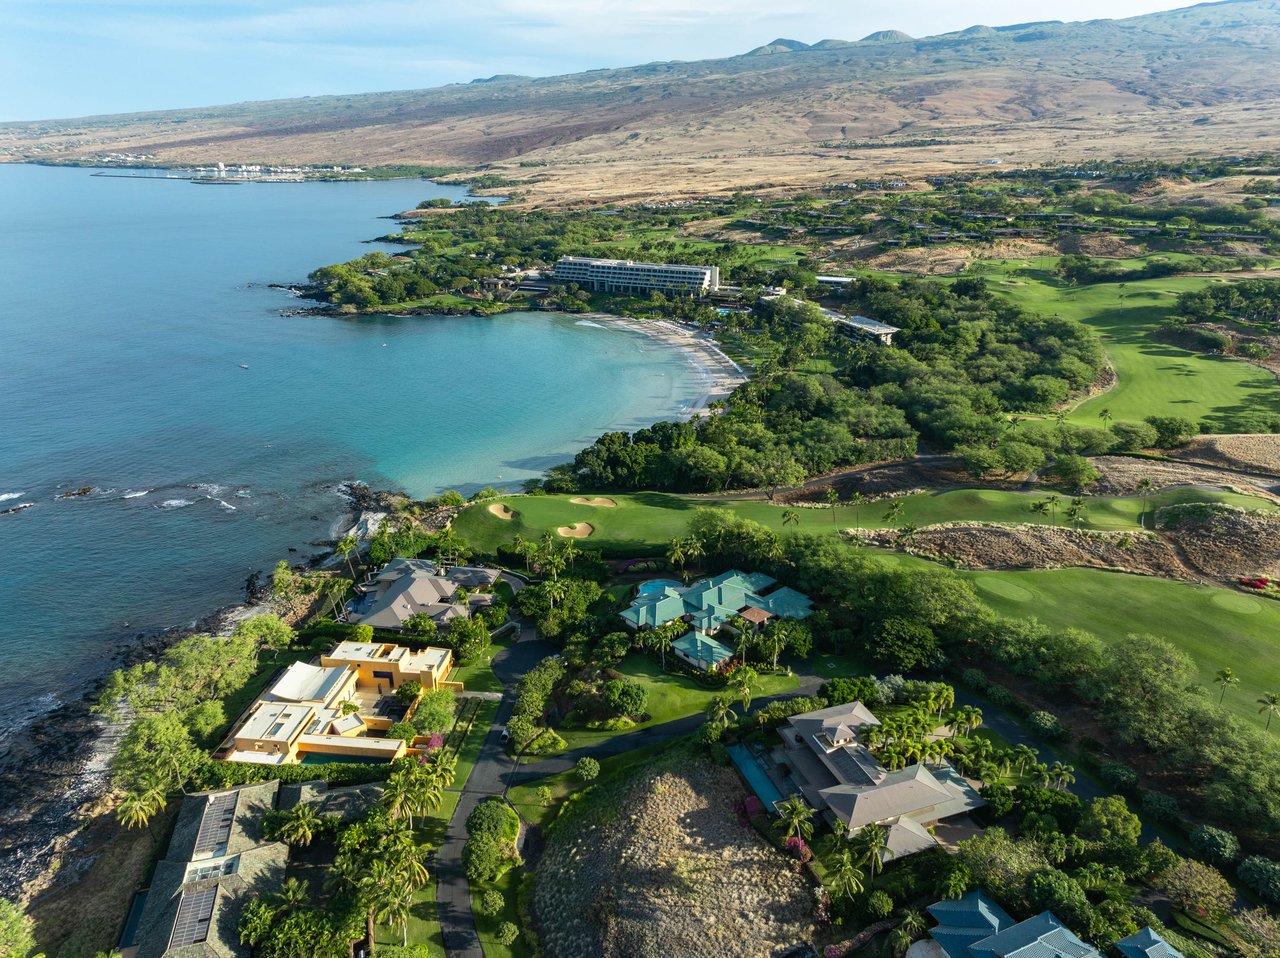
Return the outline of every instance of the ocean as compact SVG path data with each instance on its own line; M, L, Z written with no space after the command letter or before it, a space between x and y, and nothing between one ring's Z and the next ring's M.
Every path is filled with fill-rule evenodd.
M609 429L630 429L678 414L699 396L703 383L684 353L640 334L555 314L510 314L500 317L326 318L281 314L306 303L268 285L303 282L310 269L388 247L364 242L396 229L386 216L433 197L462 198L465 190L420 180L209 186L155 178L91 176L89 170L0 164L0 510L31 506L0 517L0 705L6 734L60 702L78 697L133 636L193 621L240 598L249 574L318 553L346 511L338 486L351 479L425 496L445 489L519 485ZM88 486L85 496L57 497Z

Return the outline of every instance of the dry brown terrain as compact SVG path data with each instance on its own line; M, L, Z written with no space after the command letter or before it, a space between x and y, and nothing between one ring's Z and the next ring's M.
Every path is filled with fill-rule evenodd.
M1236 0L1121 21L1029 25L970 35L830 45L687 63L671 62L543 79L513 78L417 91L262 102L192 110L0 125L0 158L81 161L114 151L146 154L159 163L196 161L455 165L486 168L528 181L520 191L534 203L673 198L747 188L764 192L893 173L915 181L931 173L975 167L997 158L1012 166L1134 157L1177 157L1280 147L1274 104L1280 95L1280 72L1273 69L1280 35L1279 0Z

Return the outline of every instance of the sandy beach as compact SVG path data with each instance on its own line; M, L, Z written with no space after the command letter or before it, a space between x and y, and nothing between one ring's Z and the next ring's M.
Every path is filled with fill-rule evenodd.
M699 375L702 391L696 400L683 409L680 418L687 419L705 412L711 402L726 398L741 384L749 378L745 370L725 354L712 336L699 328L665 320L650 320L599 313L573 314L577 318L621 327L681 348Z

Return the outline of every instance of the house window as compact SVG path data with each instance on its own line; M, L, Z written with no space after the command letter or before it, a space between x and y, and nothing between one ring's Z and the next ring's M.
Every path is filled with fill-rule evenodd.
M393 675L391 672L383 671L373 671L373 675L375 679L381 679L389 682L393 680Z

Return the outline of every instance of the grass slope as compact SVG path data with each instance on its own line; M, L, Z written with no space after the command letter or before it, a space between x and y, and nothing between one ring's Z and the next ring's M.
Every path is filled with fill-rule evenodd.
M1205 424L1208 431L1221 433L1256 432L1261 418L1280 415L1280 392L1275 377L1266 371L1236 359L1195 352L1159 342L1152 334L1170 313L1178 295L1224 279L1192 276L1071 287L1050 274L1052 259L1030 261L997 261L985 266L993 291L1032 311L1080 320L1098 331L1119 380L1112 389L1079 405L1068 417L1077 424L1099 427L1098 412L1108 408L1116 421L1139 421L1150 415L1179 415Z
M504 497L501 501L517 514L510 520L499 519L489 512L489 504L476 504L457 516L453 529L479 551L488 554L511 543L517 534L533 540L561 526L588 521L596 531L578 544L614 557L662 554L672 538L683 536L695 510L704 507L724 508L778 531L831 532L859 525L863 528L883 528L886 503L839 507L834 514L828 509L796 509L797 524L783 523L786 508L761 501L733 501L689 498L659 493L641 493L633 495L614 495L615 509L576 505L565 495ZM1044 497L1044 492L1029 493L978 489L918 494L900 498L904 510L898 524L905 522L919 526L956 521L1015 523L1039 521L1030 511L1031 502ZM1142 505L1137 498L1089 498L1088 517L1081 527L1108 530L1137 528ZM1254 509L1274 509L1266 500L1230 493L1192 489L1175 489L1150 497L1149 508L1192 502L1219 502ZM1062 507L1057 514L1058 524L1067 524Z

